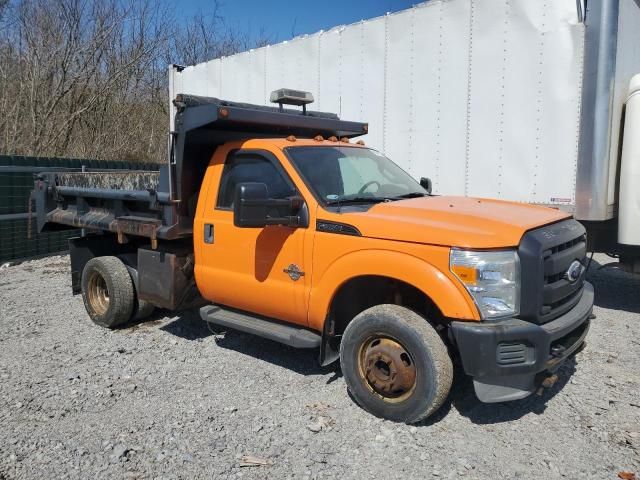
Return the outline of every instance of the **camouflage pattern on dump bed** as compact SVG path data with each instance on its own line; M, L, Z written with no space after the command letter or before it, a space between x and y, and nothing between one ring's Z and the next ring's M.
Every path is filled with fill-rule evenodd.
M159 171L140 171L132 170L130 171L104 172L66 172L57 174L57 185L69 187L110 189L125 190L146 190L150 189L157 190L159 181Z

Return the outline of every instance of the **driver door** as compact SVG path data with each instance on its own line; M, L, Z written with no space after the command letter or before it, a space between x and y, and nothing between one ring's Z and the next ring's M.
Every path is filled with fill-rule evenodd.
M309 275L305 275L304 246L307 229L282 226L269 226L262 228L238 228L233 223L233 203L236 184L248 182L266 183L270 198L285 198L299 194L294 184L275 156L270 152L259 150L234 150L227 155L223 165L209 166L221 169L219 189L210 188L205 211L202 218L204 237L202 247L198 286L205 297L219 304L306 326Z

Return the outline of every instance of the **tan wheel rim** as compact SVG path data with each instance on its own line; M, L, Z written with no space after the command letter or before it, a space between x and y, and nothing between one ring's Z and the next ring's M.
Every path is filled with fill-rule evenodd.
M415 363L410 353L401 343L394 339L380 335L369 338L363 343L359 351L358 360L359 372L363 381L371 391L379 396L385 401L391 403L398 403L409 397L415 389L417 374Z
M104 315L107 311L109 307L109 293L105 279L96 271L91 272L88 282L87 293L88 301L91 307L97 315Z

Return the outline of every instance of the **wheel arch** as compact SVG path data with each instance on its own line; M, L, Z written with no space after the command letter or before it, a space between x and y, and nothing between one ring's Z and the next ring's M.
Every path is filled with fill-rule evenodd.
M94 258L104 256L114 256L119 258L125 265L129 271L137 289L137 243L132 242L125 244L118 244L116 234L106 233L104 234L94 234L85 236L73 237L69 239L69 250L71 269L71 275L72 293L76 295L81 293L81 278L83 270L88 261Z
M323 339L320 357L321 364L328 364L337 359L337 349L339 345L340 333L355 315L376 304L391 303L406 306L436 323L443 324L449 318L479 320L478 312L472 300L452 278L428 262L415 256L398 252L382 250L367 250L353 253L340 258L326 270L316 287L312 290L309 313L309 322L310 326L323 332Z

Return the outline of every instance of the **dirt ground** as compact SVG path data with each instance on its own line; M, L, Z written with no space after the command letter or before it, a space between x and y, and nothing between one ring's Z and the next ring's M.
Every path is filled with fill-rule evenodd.
M456 369L453 389L444 408L422 424L411 426L380 420L360 409L349 396L338 366L318 367L316 351L298 350L236 332L214 333L193 312L172 316L160 311L148 321L110 332L90 323L80 296L71 296L68 256L46 258L0 269L0 480L64 478L404 478L523 478L615 479L620 471L640 471L640 280L623 273L597 269L609 259L596 255L589 275L596 288L596 314L585 350L561 368L559 381L546 393L517 402L488 405L477 401L470 380Z

